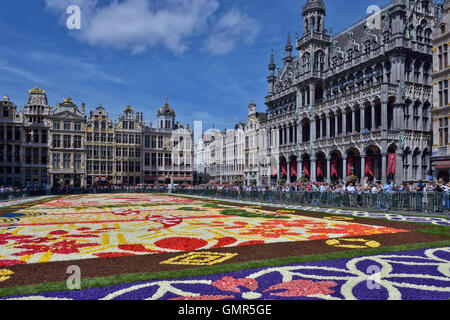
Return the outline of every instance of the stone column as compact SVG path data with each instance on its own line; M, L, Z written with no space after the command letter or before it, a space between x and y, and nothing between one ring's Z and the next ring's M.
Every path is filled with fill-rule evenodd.
M383 101L382 103L381 101L381 126L383 131L386 131L388 128L388 112L387 107L388 103L387 101Z
M347 158L345 155L343 158L343 175L342 177L344 182L346 181L347 175Z
M362 183L365 179L365 165L366 155L361 155L361 181Z
M331 183L331 158L327 158L326 160L327 162L327 166L326 168L327 172L326 179L327 183Z
M365 127L365 107L363 106L361 106L360 111L360 125L361 129L360 130L362 134L366 128Z
M382 173L381 176L381 183L384 184L387 182L387 154L383 153L381 156L382 163L381 168Z
M297 142L299 144L301 144L303 142L303 138L302 125L303 124L299 123L298 126Z
M315 117L313 117L310 123L310 140L314 142L317 138L316 133L316 121Z
M323 131L324 120L323 118L319 118L320 124L320 135L319 133L320 138L323 138L323 133L324 129Z
M338 131L338 115L339 114L335 113L335 119L334 117L335 121L335 137L338 137L339 136Z
M422 131L424 130L423 121L423 103L421 103L418 109L419 116L418 123L418 130ZM426 128L425 129L426 131Z
M422 180L423 176L422 165L422 152L419 156L418 154L418 167L416 176L416 180L418 181Z
M313 83L311 83L309 87L310 99L310 105L314 106L315 104L315 84Z
M353 106L352 111L352 133L355 134L356 132L356 110Z
M331 129L330 120L330 116L328 113L326 116L326 138L329 139L330 139L331 135Z
M403 151L399 149L398 148L397 153L396 169L395 178L395 183L399 185L404 181L403 172Z
M299 181L302 176L303 178L303 172L302 159L300 158L298 159L297 160L297 171L298 179Z
M373 103L371 106L371 123L372 121L371 126L372 126L371 131L375 131L376 130L375 115L375 106Z
M342 132L344 136L346 135L348 131L347 130L347 112L345 109L342 114Z
M290 159L287 159L287 183L290 184L291 182L291 163Z
M301 87L297 87L297 109L300 109L303 105L303 93Z
M315 158L311 158L310 165L311 163L311 169L310 167L311 173L311 182L317 182L317 173L316 160Z

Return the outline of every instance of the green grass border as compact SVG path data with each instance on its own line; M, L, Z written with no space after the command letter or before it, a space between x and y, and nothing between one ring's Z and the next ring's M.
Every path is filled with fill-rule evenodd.
M152 281L167 279L174 279L187 278L242 271L263 268L290 265L311 262L315 262L340 259L345 258L353 258L363 256L371 256L380 254L440 247L450 246L450 239L436 242L413 244L376 248L312 255L280 258L274 259L255 261L244 263L213 266L191 269L153 273L125 274L111 276L100 278L92 278L82 279L81 284L82 290L93 288L100 288L128 283ZM68 291L66 282L54 282L25 286L19 286L0 289L0 297L4 298L19 295L37 295L45 292Z

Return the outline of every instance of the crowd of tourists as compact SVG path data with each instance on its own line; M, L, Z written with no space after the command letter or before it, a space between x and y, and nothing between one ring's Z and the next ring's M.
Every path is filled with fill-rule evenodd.
M399 185L392 182L388 182L384 184L367 182L363 183L337 183L333 184L327 183L297 183L273 186L262 186L258 187L253 185L245 186L238 184L211 184L196 186L179 186L178 188L186 189L203 190L239 191L249 192L254 191L272 191L295 192L320 192L343 193L357 194L364 193L384 193L388 194L396 192L405 193L428 192L450 192L450 182L446 184L442 178L438 180L430 180L426 182L422 181L415 183L409 183L405 182Z

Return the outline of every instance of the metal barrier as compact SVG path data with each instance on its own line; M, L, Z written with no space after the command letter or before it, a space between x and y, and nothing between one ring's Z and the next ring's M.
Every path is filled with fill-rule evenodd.
M446 213L450 212L450 194L433 192L431 193L424 193L420 192L414 193L350 193L309 192L261 191L238 192L233 190L187 189L176 189L175 193L187 195L194 195L227 199L231 199L255 201L294 205L298 204L303 205L315 205L327 207L361 208L374 210L420 212L439 212Z
M253 191L217 190L209 189L176 189L172 191L178 194L202 196L229 199L233 199L264 202L293 205L305 205L331 207L362 208L366 209L391 211L426 212L450 213L450 193L439 193L435 192L427 193L420 192L414 193L359 193L319 192ZM168 193L168 188L108 188L102 189L92 188L74 189L54 189L47 191L7 192L0 193L0 201L4 201L32 196L53 195L78 194L100 194L123 193Z

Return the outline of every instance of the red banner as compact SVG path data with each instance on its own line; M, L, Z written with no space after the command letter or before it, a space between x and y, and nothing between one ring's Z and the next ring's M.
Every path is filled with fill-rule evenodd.
M318 160L317 163L317 177L324 177L324 161L322 160Z
M354 170L355 158L353 157L349 157L347 160L347 176L355 175L354 174Z
M310 177L310 162L308 161L304 161L303 164L303 172L305 177Z
M287 162L285 161L284 160L281 164L281 171L283 176L287 176L288 175L287 168Z
M339 166L339 160L337 158L333 158L331 162L331 177L335 177L338 178L339 176L338 170Z
M291 177L298 177L297 170L297 162L291 162L290 166L291 172Z
M392 153L388 154L388 164L387 175L391 174L395 175L396 169L396 165L397 157L396 153Z
M372 156L368 156L366 157L365 170L365 175L368 176L374 176L373 169L373 158Z

